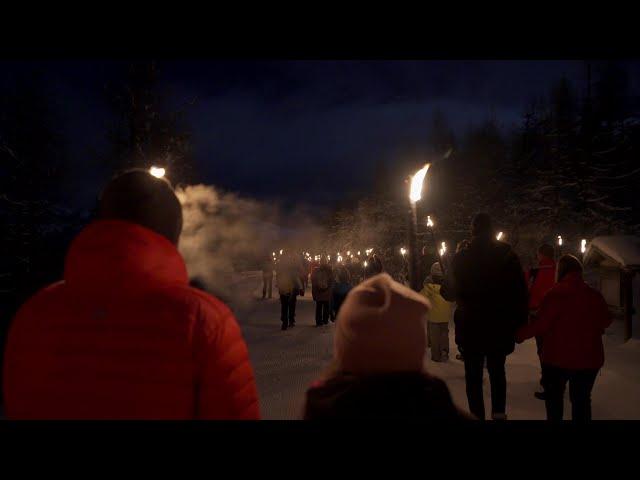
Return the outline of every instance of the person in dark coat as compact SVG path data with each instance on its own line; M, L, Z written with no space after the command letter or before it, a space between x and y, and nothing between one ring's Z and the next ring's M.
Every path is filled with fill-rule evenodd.
M338 269L337 276L337 281L333 288L331 307L332 313L331 318L335 319L347 295L352 288L350 272L345 266Z
M277 276L276 278L280 296L282 330L286 330L295 326L295 318L297 298L302 289L302 284L299 274L299 268L294 255L287 253L279 263L276 272Z
M304 418L308 420L374 420L378 419L446 421L457 422L473 418L454 406L447 384L425 370L426 334L425 324L429 306L428 301L419 294L395 281L387 274L383 273L366 280L351 291L340 310L336 324L333 361L321 379L315 382L307 391Z
M517 334L517 341L521 342L532 337L541 337L542 380L545 393L545 403L548 420L557 421L562 420L565 387L568 382L572 409L572 420L583 422L591 419L591 393L599 371L604 363L604 351L602 339L605 329L611 325L612 318L602 294L585 283L582 277L582 265L578 259L571 255L564 255L558 263L557 274L558 282L542 299L536 318L533 322L521 328Z
M270 300L272 297L272 292L274 261L271 256L265 256L264 260L262 264L263 287L262 292L262 298L263 300L268 297Z
M454 338L459 352L456 356L456 359L463 361L464 359L463 334L463 310L460 305L456 305L454 313ZM468 248L470 241L465 239L458 243L456 249L456 253Z
M364 280L381 273L384 272L384 267L382 262L380 258L377 254L372 254L366 261L364 272Z
M471 412L480 419L486 419L483 396L483 372L485 359L491 386L492 418L497 420L506 419L506 378L505 367L506 357L515 350L515 334L518 328L527 323L528 313L527 287L519 258L509 245L495 239L491 219L488 214L477 214L472 221L472 239L468 247L455 254L452 264L453 290L441 293L446 300L456 300L463 313L462 319L464 335L461 339L464 353L466 391Z
M321 326L329 323L332 295L332 291L334 283L333 272L332 268L328 265L326 259L323 257L321 264L312 274L311 280L312 282L312 295L313 299L316 303L316 326Z

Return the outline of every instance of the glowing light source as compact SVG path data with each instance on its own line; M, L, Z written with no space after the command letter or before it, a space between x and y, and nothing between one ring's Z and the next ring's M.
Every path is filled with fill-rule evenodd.
M359 252L358 250L357 255L360 256L361 254L360 250Z
M563 242L562 236L560 235L559 234L557 238L558 246L562 246Z
M364 267L367 267L368 263L365 259L364 263Z
M586 239L582 239L581 241L581 245L580 250L581 248L581 253L585 253L586 251L586 243L587 243Z
M149 173L153 176L157 178L163 178L165 175L166 171L164 167L151 166L149 170Z
M400 253L404 256L406 255L407 251L403 246L400 250Z
M433 219L432 221L430 214L429 216L428 214L427 219L427 227L433 227L434 225Z
M502 239L503 235L503 232L501 231L497 234L496 238L498 241Z
M283 249L280 249L279 252L280 255L284 254L283 253Z
M447 249L446 244L447 243L443 241L442 243L441 241L441 247L439 251L440 255L440 256L444 256L444 253L445 255Z
M411 181L409 197L411 202L415 203L421 199L424 179L426 175L429 168L430 164L424 164L426 165L419 170L412 176Z

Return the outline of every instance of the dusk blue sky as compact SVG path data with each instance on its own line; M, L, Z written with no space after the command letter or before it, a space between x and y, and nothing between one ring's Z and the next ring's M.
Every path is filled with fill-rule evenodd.
M372 176L362 175L381 161L390 163L407 152L428 148L427 137L434 109L443 110L457 134L493 115L504 130L517 125L528 100L547 94L551 85L565 75L580 93L586 86L586 68L583 61L207 61L158 61L163 89L171 106L179 107L193 101L186 111L193 138L195 158L202 175L199 181L250 196L331 205L347 191L365 188ZM42 72L60 108L64 130L69 138L78 169L78 178L86 178L75 190L81 204L92 197L103 179L95 161L96 153L106 149L105 131L110 116L102 93L106 81L125 77L127 62L74 60L37 62L0 62L1 82L11 82L21 71L34 70ZM630 63L632 89L638 92L640 79L638 63Z

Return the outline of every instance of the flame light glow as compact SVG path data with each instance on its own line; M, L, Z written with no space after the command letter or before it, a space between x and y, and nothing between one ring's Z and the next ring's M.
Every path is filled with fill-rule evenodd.
M403 246L400 250L400 252L403 256L406 255L407 251Z
M501 231L497 234L496 238L498 241L502 239L503 235L503 232Z
M560 246L562 246L563 242L562 236L560 235L558 235L557 239L559 247Z
M411 179L410 193L409 196L411 202L415 203L420 200L422 196L422 192L423 184L425 177L429 168L430 164L425 164L425 166L423 167L414 174Z
M427 227L432 227L434 226L434 222L432 220L430 215L428 216L427 217Z
M153 176L157 178L162 178L164 177L166 172L165 168L155 166L151 166L149 170L149 173Z
M586 239L582 239L581 241L581 245L580 250L581 248L581 253L583 253L583 255L586 251L586 243L587 243Z

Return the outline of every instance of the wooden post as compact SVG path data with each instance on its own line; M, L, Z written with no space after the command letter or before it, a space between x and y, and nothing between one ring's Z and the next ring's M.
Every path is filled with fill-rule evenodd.
M634 309L633 300L633 277L635 272L628 270L622 270L622 287L624 323L625 323L625 341L628 341L632 336L632 325Z

